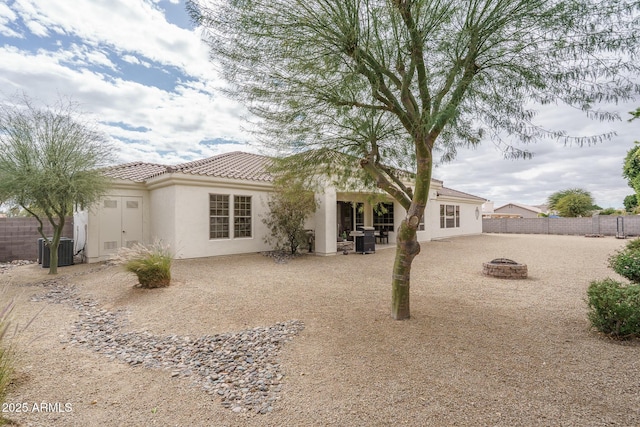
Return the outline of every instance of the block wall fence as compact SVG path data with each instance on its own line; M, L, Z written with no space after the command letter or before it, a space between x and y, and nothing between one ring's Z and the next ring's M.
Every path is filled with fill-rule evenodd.
M609 236L617 236L618 224L622 226L627 237L640 236L640 216L636 215L619 217L607 215L579 218L483 218L483 233L504 233L537 234L576 235L589 235L593 234Z
M38 250L37 241L41 237L37 230L38 224L37 219L30 217L19 217L17 218L0 218L0 262L9 262L15 260L27 260L36 261L38 256ZM65 226L63 230L62 237L73 238L73 218L69 217L66 221ZM52 237L53 232L53 228L48 222L43 222L45 234Z

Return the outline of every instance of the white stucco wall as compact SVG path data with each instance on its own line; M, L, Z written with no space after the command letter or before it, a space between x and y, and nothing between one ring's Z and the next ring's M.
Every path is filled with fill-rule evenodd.
M86 243L84 249L87 262L97 262L107 260L110 255L104 255L100 248L101 236L104 227L100 222L100 207L104 198L99 202L88 209L77 213L86 228ZM134 230L141 233L142 237L143 243L149 243L151 236L150 211L150 198L149 191L144 188L142 184L138 184L127 181L119 181L114 184L112 188L105 197L106 198L137 197L141 198L142 204L142 221L138 225L142 230ZM80 237L81 232L79 231L78 237Z
M264 237L270 232L262 222L265 215L271 186L263 183L238 182L233 180L214 180L210 177L175 175L177 176L164 176L150 184L153 203L153 234L170 244L176 258L194 258L265 251L271 249L264 241ZM210 198L211 194L229 195L230 210L230 236L226 238L210 239ZM233 235L233 196L251 196L252 236L238 238Z
M481 202L475 203L467 201L463 199L447 198L443 198L439 197L432 205L432 209L431 213L432 217L430 223L432 234L432 239L440 239L449 237L478 234L482 234L482 225ZM440 205L458 205L460 208L460 227L448 228L440 228ZM478 213L476 218L476 208Z

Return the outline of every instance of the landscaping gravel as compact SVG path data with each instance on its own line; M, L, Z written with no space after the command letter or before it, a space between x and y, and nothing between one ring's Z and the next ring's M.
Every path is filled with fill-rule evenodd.
M44 308L15 344L17 350L16 377L9 390L4 416L22 426L388 426L640 426L640 346L637 340L619 342L603 337L589 327L585 297L589 281L617 275L607 267L607 257L628 241L612 238L590 239L579 236L507 235L490 234L423 243L412 269L411 320L394 322L389 315L390 281L395 249L377 249L375 254L326 257L304 256L284 260L257 254L174 261L171 286L154 290L136 288L135 276L116 266L82 265L63 267L54 279L38 265L14 266L0 275L5 298L16 298L13 325L23 325ZM528 279L512 280L482 276L482 264L496 258L509 258L528 266Z

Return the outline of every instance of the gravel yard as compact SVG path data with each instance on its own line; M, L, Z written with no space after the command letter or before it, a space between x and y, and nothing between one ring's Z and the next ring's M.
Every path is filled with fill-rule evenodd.
M15 296L14 322L23 324L44 307L18 342L17 375L2 414L19 426L355 426L420 425L443 426L640 426L640 346L638 341L615 342L590 331L586 315L585 292L590 280L616 276L606 265L607 256L627 242L610 238L566 236L487 234L425 243L412 268L411 320L394 322L389 315L391 271L395 249L379 249L375 254L326 257L302 256L283 263L259 254L175 261L171 287L149 290L135 288L135 276L115 266L81 265L59 268L60 274L52 279L39 265L22 265L0 270L5 299ZM482 263L497 258L509 258L528 265L528 280L507 280L482 276Z

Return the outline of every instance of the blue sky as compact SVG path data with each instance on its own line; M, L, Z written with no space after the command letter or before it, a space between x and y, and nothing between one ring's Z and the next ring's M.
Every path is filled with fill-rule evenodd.
M259 152L250 135L243 130L246 113L243 107L223 96L220 91L223 84L210 61L199 32L189 21L182 0L6 0L0 6L0 95L10 96L20 91L50 105L63 95L80 103L82 109L92 114L115 144L122 162L142 161L172 164L236 150ZM540 205L554 191L577 187L590 191L598 204L604 207L621 207L624 196L633 193L621 176L622 163L626 153L640 137L640 120L628 124L627 112L636 108L635 103L610 107L625 119L612 123L591 122L577 111L555 107L541 108L538 119L541 124L556 129L564 129L575 135L591 135L613 130L618 134L613 140L589 147L566 146L560 142L549 141L528 147L536 154L532 160L504 160L492 141L485 141L477 150L461 150L455 162L436 167L434 177L444 181L446 186L492 200L497 207L510 202Z

